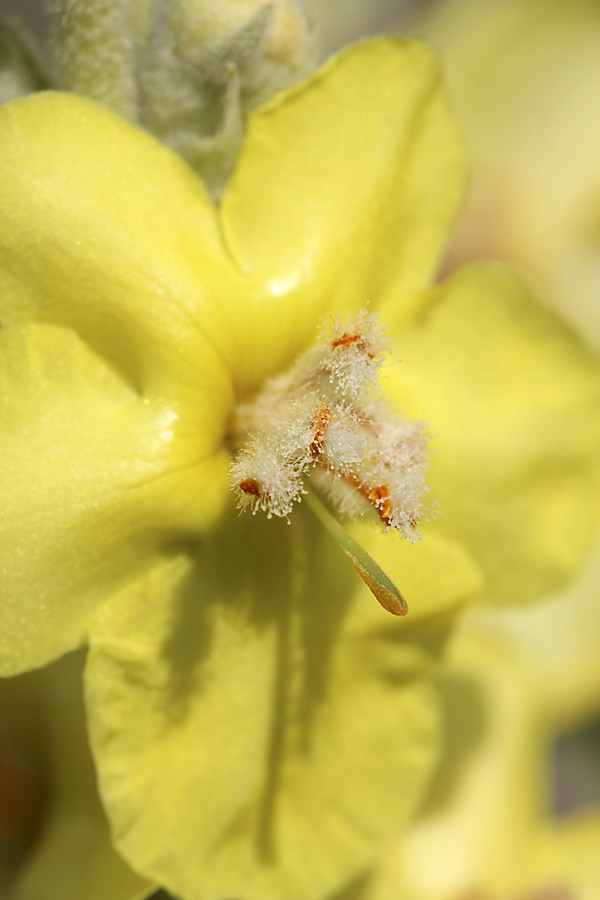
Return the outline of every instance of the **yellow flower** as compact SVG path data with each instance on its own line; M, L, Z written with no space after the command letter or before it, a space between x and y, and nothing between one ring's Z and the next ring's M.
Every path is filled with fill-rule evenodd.
M600 129L598 125L597 98L600 87L600 8L595 0L507 0L483 3L478 0L443 0L421 28L442 52L454 108L468 143L473 165L473 180L465 213L453 251L454 262L484 255L513 261L523 267L548 303L558 309L598 349L600 345L600 322L598 244L600 213Z
M399 848L392 851L377 876L360 896L366 900L389 900L400 897L410 900L544 900L551 897L595 900L600 892L600 807L597 799L571 811L558 808L561 771L555 760L559 738L597 722L600 709L600 665L598 654L600 555L597 551L592 565L572 589L534 608L468 615L454 637L441 683L446 715L447 749L423 815Z
M463 158L430 51L416 44L383 39L351 48L306 82L254 113L235 174L218 209L186 166L154 139L86 99L48 93L13 102L0 110L0 394L2 490L0 656L4 675L42 665L89 641L85 680L91 741L115 845L133 869L187 900L242 896L251 899L323 897L369 864L380 841L403 823L418 804L438 750L440 719L430 674L456 610L468 599L524 601L571 576L590 543L598 511L593 486L598 467L600 382L599 364L556 321L534 306L518 278L498 269L472 268L437 289L428 287L463 188ZM229 485L228 429L236 402L250 397L314 342L322 316L355 314L367 306L390 325L395 363L386 368L385 393L407 417L426 419L433 436L429 483L443 514L415 546L358 522L349 529L403 588L412 608L408 620L393 620L375 602L303 503L290 521L238 515Z

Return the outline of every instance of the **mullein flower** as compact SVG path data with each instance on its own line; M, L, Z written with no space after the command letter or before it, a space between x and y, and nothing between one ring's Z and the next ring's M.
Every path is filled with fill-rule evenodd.
M252 114L236 170L218 209L190 169L158 141L88 99L51 92L8 103L0 112L0 393L2 494L0 657L5 676L43 665L88 642L85 682L90 739L115 846L134 871L187 900L243 896L249 900L325 897L369 865L381 840L408 821L422 795L439 750L439 709L430 676L457 611L466 603L530 600L571 576L590 544L597 517L599 364L560 324L535 306L518 277L496 268L473 267L434 289L430 284L464 185L462 153L431 53L418 44L383 39L351 48L307 81ZM347 531L400 585L411 603L410 617L396 620L377 605L321 522L308 504L315 478L339 515L356 514ZM289 503L263 489L268 467L291 467L301 484ZM433 523L410 521L437 503L442 513ZM239 514L236 503L247 496L257 515ZM369 355L381 363L374 379ZM274 416L261 414L272 399ZM285 421L294 439L285 445Z

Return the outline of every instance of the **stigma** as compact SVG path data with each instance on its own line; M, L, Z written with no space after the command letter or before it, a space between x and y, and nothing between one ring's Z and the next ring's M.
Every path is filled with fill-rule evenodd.
M235 456L231 469L231 482L240 509L289 519L295 504L301 502L309 479L318 492L326 497L339 516L355 518L365 514L379 520L387 529L395 529L411 542L419 539L418 524L422 514L422 498L426 491L427 443L423 424L405 420L385 401L380 381L382 367L389 354L389 339L376 314L364 312L349 320L337 318L321 333L316 343L286 372L267 381L254 399L236 408L232 428Z

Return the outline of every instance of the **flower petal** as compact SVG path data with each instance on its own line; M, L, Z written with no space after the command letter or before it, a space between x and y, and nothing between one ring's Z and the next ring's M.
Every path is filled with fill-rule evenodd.
M41 703L43 744L46 755L45 773L49 779L48 790L49 808L39 840L11 887L10 896L13 900L80 900L140 900L151 895L155 889L149 882L134 873L112 847L106 817L101 807L97 793L95 774L87 740L81 682L83 655L77 654L66 658L36 675Z
M433 54L421 44L391 39L379 39L351 47L302 84L250 115L247 135L236 170L222 203L223 232L230 252L242 271L255 280L255 297L246 314L248 335L258 334L257 309L268 316L269 328L277 327L277 333L265 340L277 341L282 360L293 358L313 336L319 317L342 308L358 309L368 303L384 307L387 320L406 319L419 304L419 295L435 267L461 195L464 177L462 151L444 99L438 65Z
M534 672L538 683L539 701L548 716L568 723L593 716L600 705L600 660L597 636L600 632L600 537L599 534L594 553L577 579L564 590L542 604L490 614L493 626L505 640L509 641L514 654L526 660Z
M0 477L2 501L0 524L0 671L7 675L42 664L83 643L87 619L94 607L156 561L160 545L171 536L199 528L219 509L223 492L227 492L226 459L217 455L205 459L198 454L193 435L177 435L178 421L172 409L156 401L143 400L71 332L51 324L12 325L0 330Z
M103 607L94 623L86 679L92 743L102 790L119 848L135 867L186 900L241 896L254 900L323 897L369 863L382 837L403 823L419 799L437 751L437 709L428 676L443 640L431 638L427 627L403 630L403 623L380 608L340 550L304 507L298 508L291 526L279 520L231 517L193 557L175 557L129 591ZM439 555L444 572L463 567L465 590L473 584L472 570L441 542ZM411 586L417 585L421 559L413 556L404 567ZM174 572L180 580L175 606L170 599ZM456 604L458 578L447 602ZM357 607L374 610L364 619Z
M581 812L569 820L546 830L545 834L541 835L538 844L532 851L531 873L529 880L547 891L551 888L568 892L574 897L594 899L600 891L600 862L598 850L600 843L600 815L597 808ZM540 893L541 899L545 895Z
M407 893L420 898L438 897L451 898L471 890L481 892L489 890L500 897L518 895L522 875L530 852L534 807L540 804L543 764L536 751L540 728L531 673L494 640L471 629L458 629L451 644L449 664L442 671L442 684L448 742L423 815L411 829L404 846Z
M597 653L599 552L593 565L575 585L556 597L531 607L480 611L463 617L453 636L440 673L446 737L445 751L420 816L406 834L386 851L378 867L359 889L336 896L336 900L392 900L399 897L415 900L451 900L469 896L503 898L597 897L600 884L600 815L593 796L594 755L590 745L570 760L577 775L575 790L557 751L565 737L595 735L600 696Z
M518 635L518 619L527 620L530 610L494 610L466 617L454 636L442 680L448 739L447 749L422 816L404 843L404 888L398 866L401 855L396 855L396 891L421 900L459 897L471 891L496 897L561 895L594 898L599 884L600 870L597 841L600 819L592 803L589 808L561 818L552 812L552 780L556 778L555 742L568 721L582 725L597 712L599 694L596 681L594 703L585 710L579 706L578 687L572 696L573 706L567 711L565 703L554 708L549 701L554 676L547 680L548 667L538 665L541 655L534 636L526 652L523 645L526 635ZM553 601L535 607L543 633L541 644L547 644L555 620L564 621L564 611ZM571 659L584 636L585 625L593 626L597 617L592 598L582 616L584 624L579 635L574 631L565 635ZM569 669L560 658L562 640L555 640L556 655L564 672ZM592 837L596 837L596 854L592 854ZM374 891L371 900L387 895Z
M234 295L233 270L222 250L215 213L198 180L181 160L145 133L82 97L48 92L12 102L0 110L0 323L43 319L76 330L84 341L113 364L135 389L149 396L172 397L175 391L203 388L198 404L207 408L205 415L223 415L221 406L230 400L230 377L208 331L222 331L224 313L219 306L219 295Z
M496 602L514 603L555 589L576 571L593 540L599 512L598 475L600 455L600 367L597 360L558 320L532 303L525 286L515 275L498 267L477 266L458 274L441 288L431 307L399 336L400 365L388 367L388 391L409 415L427 420L432 435L429 480L441 513L437 528L466 545L488 578L487 595Z

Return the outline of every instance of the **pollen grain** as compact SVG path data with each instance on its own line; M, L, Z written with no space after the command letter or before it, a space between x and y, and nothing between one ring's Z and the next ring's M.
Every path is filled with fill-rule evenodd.
M323 449L323 441L326 431L334 417L328 403L322 402L320 410L314 425L312 441L309 447L311 455L315 460L319 457Z
M259 497L262 492L261 486L255 479L251 478L246 478L239 482L239 486L246 496L254 496Z
M374 359L375 355L370 348L370 343L360 332L352 333L345 332L342 336L331 341L332 349L346 349L350 347L355 347L366 354L370 359Z

